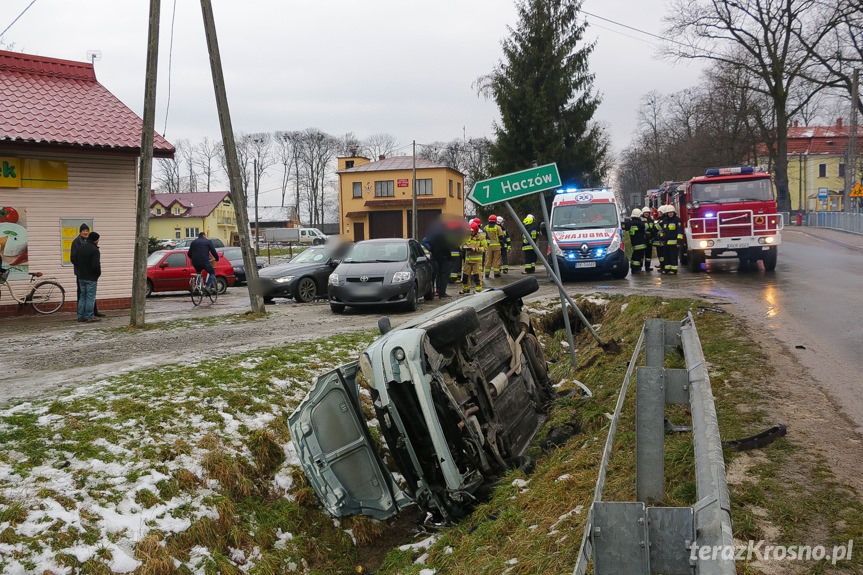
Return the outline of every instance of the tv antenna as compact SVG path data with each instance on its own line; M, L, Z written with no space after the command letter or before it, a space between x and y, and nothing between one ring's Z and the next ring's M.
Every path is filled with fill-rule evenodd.
M98 60L101 60L102 54L100 50L88 50L86 53L86 57L91 60L91 64Z

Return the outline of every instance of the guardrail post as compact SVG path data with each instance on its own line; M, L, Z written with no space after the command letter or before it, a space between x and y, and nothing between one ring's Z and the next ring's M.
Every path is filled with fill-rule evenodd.
M636 500L642 502L661 501L664 495L664 421L665 393L663 387L663 367L636 367Z

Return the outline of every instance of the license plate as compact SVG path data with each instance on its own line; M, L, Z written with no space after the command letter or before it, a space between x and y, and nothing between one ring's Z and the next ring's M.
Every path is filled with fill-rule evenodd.
M590 262L577 262L576 264L576 268L592 268L596 267L596 262L592 261L588 261Z
M727 249L745 248L746 247L746 243L729 243L727 247L729 248Z

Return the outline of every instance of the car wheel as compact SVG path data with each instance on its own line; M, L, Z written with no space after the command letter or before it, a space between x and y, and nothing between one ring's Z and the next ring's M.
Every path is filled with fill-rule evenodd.
M274 298L269 296L262 297L265 304L273 304L274 302Z
M418 290L417 285L415 282L411 287L406 297L405 302L405 306L407 310L412 312L418 310Z
M331 311L334 313L341 314L343 313L345 309L345 305L342 304L330 303Z
M465 307L442 314L436 318L433 324L423 326L425 329L431 344L435 347L446 346L466 336L475 330L479 328L480 324L476 309L472 307Z
M146 282L145 298L146 297L150 297L153 292L154 287L152 281L148 279Z
M432 278L429 283L428 291L424 295L424 300L428 302L434 300L436 285L435 287L435 282Z
M317 288L313 279L309 277L306 277L299 280L296 291L294 295L294 299L299 302L307 303L313 301L317 294Z
M227 280L223 277L218 277L218 275L214 281L214 285L219 295L223 294L227 291L228 285Z
M537 277L527 277L516 281L503 287L502 290L507 296L507 297L515 299L523 297L538 290L539 289Z

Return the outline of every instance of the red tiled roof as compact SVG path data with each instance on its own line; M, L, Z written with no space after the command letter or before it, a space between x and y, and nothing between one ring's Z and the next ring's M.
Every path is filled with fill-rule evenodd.
M163 193L157 194L151 193L150 209L158 204L167 208L171 206L176 202L182 206L191 209L179 215L175 215L170 213L159 216L151 216L151 218L180 217L205 217L210 215L220 203L220 202L231 194L228 192L197 192L193 193Z
M96 80L93 64L42 57L0 50L0 144L23 143L117 151L140 155L142 120ZM154 156L159 157L173 157L174 147L156 133L154 139Z
M343 170L337 173L371 172L378 171L403 170L409 170L413 169L413 156L399 156L364 164ZM416 162L416 169L422 169L447 168L447 166L423 159L417 157Z
M845 154L850 133L849 125L837 125L828 126L792 126L788 128L787 143L788 155L817 155L836 156ZM758 155L767 155L767 148L766 144L759 144L758 149ZM863 126L858 126L858 139L863 139Z

